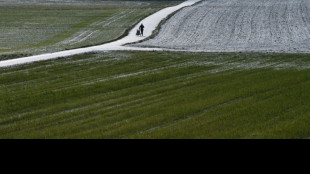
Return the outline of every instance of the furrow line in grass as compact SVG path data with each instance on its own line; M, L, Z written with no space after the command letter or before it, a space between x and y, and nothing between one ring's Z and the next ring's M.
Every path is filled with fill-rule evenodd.
M270 89L267 91L265 92L276 90L275 88L271 89ZM253 96L254 96L254 94L250 95ZM128 121L127 119L126 121ZM223 103L222 104L223 106ZM225 103L224 102L224 104L225 104Z
M252 95L244 98L237 98L233 100L223 103L219 105L215 105L209 108L207 108L201 111L194 114L190 115L190 117L185 117L184 119L180 119L175 121L171 123L168 123L164 125L156 126L152 128L142 131L132 136L135 137L141 137L142 134L148 133L154 130L164 129L170 126L175 126L180 123L185 124L185 122L189 120L194 118L199 119L196 117L201 117L207 113L208 112L219 108L222 107L228 106L238 101L238 102L242 101L244 102L242 103L247 103L251 101L243 101L245 100L254 100L255 96L256 95ZM267 98L262 98L262 99L258 101L256 100L251 106L247 105L249 104L243 105L236 103L238 105L242 105L238 107L236 106L230 106L230 108L238 108L238 110L247 109L260 104L264 104L269 105L271 99L272 100L281 100L283 92L284 91L288 92L291 91L291 88L286 88L280 92L275 89L268 91L264 92L266 93L270 93L271 95ZM214 117L214 118L208 121L208 123L221 119L226 116L225 112L224 114L221 114L221 116ZM288 109L283 109L285 110L280 112L283 114L287 112L290 112L292 108ZM301 84L308 86L309 82L309 81L304 82L306 83L302 83L294 85L295 87ZM299 104L296 104L292 107L296 107L296 108L300 106ZM227 129L228 133L234 131L231 129ZM207 123L203 122L200 121L196 123L205 124ZM253 124L258 124L257 122L253 122ZM230 115L234 114L229 111ZM225 109L221 109L222 113ZM199 125L195 125L195 127L199 127ZM276 90L276 93L271 92ZM267 122L269 121L271 120L267 120ZM258 94L261 95L262 93ZM280 113L277 114L280 115ZM263 107L258 107L261 108ZM269 117L271 116L266 116Z
M110 18L107 20L97 22L99 21L97 21L89 25L92 27L98 26L101 25L103 25L99 27L102 28L103 28L109 25L117 20L122 19L122 18L127 16L132 13L133 13L134 10L129 11L127 8L126 10L116 14L117 15L114 15ZM72 38L69 38L70 40L66 42L64 42L64 43L72 45L83 41L85 40L85 38L81 39L82 38L78 38L82 35L80 33L79 35ZM125 30L125 29L126 28L122 29ZM143 12L138 12L141 13ZM90 31L92 30L87 30Z
M23 71L26 71L27 73L38 74L43 72L49 74L48 78L52 78L51 79L55 76L55 74L59 74L61 72L68 73L72 73L76 73L80 71L86 71L89 69L82 69L80 65L69 63L71 62L66 62L56 63L56 61L55 60L55 65L42 64L42 65L31 68L30 69L28 68ZM13 83L16 84L21 84L29 82L35 82L38 80L40 80L40 78L38 79L34 78L32 74L31 79L31 80L19 82ZM37 70L34 72L29 71L32 69L33 70ZM49 71L47 73L46 71L48 66L49 70L48 68ZM46 76L41 77L44 78L46 78ZM68 69L70 69L70 71L68 72ZM1 74L1 76L3 75L5 74ZM88 60L89 59L85 60L88 61ZM96 65L95 62L94 65ZM50 71L51 69L53 71ZM70 61L72 61L71 59ZM84 64L83 66L85 66ZM99 66L98 64L97 66ZM8 83L7 85L9 85ZM10 85L12 85L11 83ZM62 66L59 66L60 65Z
M136 134L142 134L150 132L156 129L159 129L168 127L179 123L180 122L186 121L191 119L195 117L210 111L223 107L227 105L229 105L235 102L245 100L251 99L254 95L253 93L253 95L237 97L227 101L225 101L221 103L217 103L211 106L206 107L208 108L203 108L203 109L199 111L188 115L182 118L177 119L170 123L169 123L162 125L156 126L143 131L141 131L138 133ZM270 89L272 90L265 91L265 93L275 90L276 89Z
M81 78L83 79L79 78L77 82L76 78L71 81L65 81L64 83L68 84L64 88L63 85L59 84L63 87L57 90L66 89L75 88L75 86L80 85L79 83L86 80L87 78L89 81L90 76L85 76L87 77ZM128 76L137 75L145 73L154 72L162 70L167 69L174 67L182 66L184 65L168 65L170 66L154 69L150 69L137 72L130 74L128 74ZM126 77L126 74L118 74L120 75L115 75L111 77L108 77L104 79L100 78L94 79L92 79L93 83L98 83L98 80L100 83L100 80L105 81L112 79L120 78L122 77ZM44 91L41 90L40 92L43 93L52 89L46 87ZM44 79L40 80L43 82L46 81L50 82L50 80L48 80L44 78ZM53 81L52 79L56 79L53 76L52 77L48 77ZM31 81L29 81L25 81L21 83L29 83ZM31 82L35 83L37 79L35 80L30 80L32 81ZM75 81L75 84L72 84L72 81ZM58 84L54 83L53 82L53 86ZM86 70L82 70L81 68L81 71L88 71ZM84 85L88 85L87 82L86 84L82 84ZM71 73L67 74L65 75L71 75L69 74ZM77 72L73 72L74 74ZM58 79L54 80L57 81L57 80ZM55 88L54 91L55 93ZM91 81L90 83L92 83Z
M88 62L89 60L89 58L85 59L74 60L74 57L63 59L56 61L57 60L53 60L38 62L35 64L25 64L20 66L4 68L0 70L1 73L2 71L1 75L8 75L13 73L24 72L32 71L37 70L46 70L46 68L54 68L57 67L58 69L60 64L62 66L67 65L74 64L78 62ZM96 59L101 59L99 58L93 58ZM56 70L55 72L57 72Z
M127 15L132 13L136 11L134 10L130 10L132 11L126 10L124 14L124 12L120 12L122 13L116 17L115 18L116 14L113 19L111 19L108 21L104 21L98 24L101 25L103 26L101 27L105 27L109 25L117 20L121 19L127 16ZM145 11L143 14L144 16Z
M170 83L169 81L173 79L173 80L177 80L178 82L182 82L183 79L184 81L184 77L186 79L190 79L196 77L200 76L199 75L199 73L194 73L192 74L188 74L183 76L177 77L175 77L171 79L165 79L159 82L162 82L158 84L157 87L159 90L160 88L158 87L161 87L161 85L165 85L167 87L166 85ZM142 91L144 90L143 87L144 86L147 84L140 84L140 85L133 87L126 88L119 91L129 90L128 89L139 87L143 89L139 89L141 90L139 91L143 90ZM115 95L113 94L116 92L118 91L113 92L113 91L108 93L111 95ZM154 85L150 83L147 85L151 86L149 85ZM20 114L19 116L21 116ZM105 97L105 94L104 95Z
M262 131L269 127L273 127L273 125L272 124L281 122L281 119L283 119L283 115L294 111L299 108L304 106L299 102L291 102L285 94L286 94L292 91L292 90L293 89L289 88L284 91L285 92L287 92L283 94L283 91L282 92L278 92L278 94L270 96L269 98L265 98L261 101L257 102L250 106L248 105L241 106L236 112L240 113L241 111L245 112L249 115L251 115L251 117L247 117L245 121L252 125L246 127L250 127L251 129L259 129ZM309 86L309 81L306 82L308 83L297 84L300 85ZM271 108L270 105L272 103L280 103L272 106L277 106L276 108L274 107ZM234 131L234 128L227 130L227 134L230 131ZM251 131L250 135L253 135L253 131ZM250 109L250 112L245 111ZM252 121L251 118L256 119ZM285 104L284 104L280 102L285 102ZM249 134L249 131L245 133ZM237 119L241 119L243 118L239 118ZM254 132L258 132L256 130ZM297 86L296 84L295 87ZM263 109L260 108L265 108Z
M199 77L199 73L193 73L195 74L190 74L174 78L170 79L166 79L162 81L160 81L160 83L156 85L156 89L153 90L156 90L152 93L156 93L156 91L163 91L170 88L170 86L176 86L183 83L185 79L191 79L195 77ZM120 92L123 91L130 89L131 89L131 91L135 89L133 88L143 88L139 90L141 95L143 94L142 91L147 91L145 93L149 93L151 92L146 90L146 85L151 87L154 84L143 84L141 85L132 87L120 90ZM10 117L10 119L17 118L21 118L30 113L25 113L21 115L19 114L13 117ZM100 99L96 99L95 102L98 102L98 100L105 98L108 95L104 94L101 97L97 95L95 97ZM112 99L117 91L109 93L112 97ZM128 97L132 96L132 94L130 92L129 95L125 93ZM173 80L176 82L174 83L170 84L171 80ZM40 111L39 109L38 111L31 112L33 115L36 112ZM42 110L42 112L47 109L45 109L45 108L40 110ZM126 96L119 96L123 98ZM3 119L2 121L4 121Z
M175 77L171 79L172 78L161 80L159 84L157 81L157 87L155 88L162 89L159 87L163 86L167 86L166 82L167 83L170 84L171 82L169 81L174 79L178 80L180 82L181 82L186 79L185 77L187 77L187 79L190 79L194 82L192 78L197 78L197 77L199 78L195 80L198 81L199 81L200 76L199 74L201 73L195 73L191 75L188 74L184 76L183 75L176 78ZM107 93L108 95L112 95L116 94L114 93L120 91L128 91L129 89L133 90L136 86L134 88L132 87L127 88L119 90L118 90L114 92L114 91ZM9 118L21 118L28 114L30 113L19 114L13 117L12 116ZM142 88L143 89L139 89L140 92L146 90L144 89L146 84L141 84L137 86L138 88ZM214 85L221 83L222 83L226 80L231 80L233 79L226 78L214 83ZM41 111L41 112L46 111L45 107L44 109L40 109L34 112L29 112L33 114L34 114ZM211 76L209 74L209 77L216 77L220 76L215 74ZM148 86L153 85L151 86L155 85L152 83L148 83ZM243 77L247 77L246 76L251 74L252 73L247 73L247 75ZM106 96L106 94L100 95L104 97ZM97 94L96 97L100 99L100 98ZM100 100L93 100L98 102ZM206 72L201 72L204 73ZM235 72L238 73L240 72ZM257 71L256 73L258 73Z
M37 98L35 97L40 95L35 93L37 91L33 91L32 98ZM73 89L74 89L74 88L78 90L81 90L81 86L77 86L70 88ZM27 94L23 94L21 93L19 97L20 98L23 96L27 97ZM171 77L167 77L170 78L174 78L172 77L176 75L174 75ZM84 88L87 89L85 87L87 87L87 84ZM58 91L54 91L52 92L56 92ZM40 92L43 94L45 93ZM117 76L116 78L118 78ZM17 97L16 95L15 97Z
M170 126L174 124L178 124L178 122L186 121L191 119L194 117L198 116L207 112L218 108L223 106L228 105L237 101L240 101L245 99L252 98L256 95L261 95L267 93L271 93L271 95L260 100L255 102L255 104L250 106L252 107L255 105L257 105L262 102L265 102L269 100L272 100L272 98L280 96L281 98L281 93L282 95L283 91L289 91L293 90L289 87L286 87L285 90L283 90L279 91L278 88L274 87L276 88L268 89L265 91L261 92L258 94L254 94L247 96L241 96L231 100L223 102L224 103L216 104L215 105L202 109L202 110L195 113L191 114L188 115L183 118L178 119L171 123L168 123L164 125L156 126L146 130L140 132L137 134L141 134L146 133L152 131L156 129L163 128ZM298 86L302 84L308 84L310 80L306 80L295 84L292 86ZM300 106L296 104L294 107ZM283 113L288 111L287 109L286 111L282 111ZM245 106L248 107L248 106L249 105Z
M110 17L103 21L96 21L96 22L91 24L91 26L95 26L102 25L105 23L110 23L108 24L112 23L112 21L116 19L117 18L118 18L123 15L125 14L125 16L128 11L128 9L125 10Z
M294 105L289 107L290 108L285 109L282 111L278 113L272 115L268 115L269 118L270 116L270 119L265 119L267 120L259 124L258 127L261 127L261 132L256 131L258 130L252 131L250 131L252 132L247 134L250 134L252 138L255 136L262 135L262 132L265 132L266 130L267 129L275 126L276 122L278 124L282 122L282 120L281 120L284 114L285 115L294 112L299 109L304 107L303 106L298 104L297 104ZM255 126L253 126L253 129L255 129ZM265 115L266 118L267 115Z
M70 128L70 133L74 132L78 134L83 133L84 131L88 132L93 130L93 127L95 127L100 124L100 127L108 126L112 124L115 124L115 122L119 122L127 119L128 115L127 114L134 110L137 112L136 109L140 109L142 108L146 109L149 107L153 107L158 103L159 103L167 98L157 98L159 97L155 95L153 96L147 97L148 100L137 100L132 102L124 103L125 105L123 105L113 106L109 108L99 109L92 112L91 112L94 116L86 118L82 116L78 118L73 116L72 120L68 119L69 120L62 120L59 122L63 125L59 126L63 128L56 127L52 127L54 123L49 127L56 130L59 129L67 129L68 126L73 126L73 128ZM48 128L47 125L44 125L44 128ZM85 114L87 115L87 111ZM126 106L127 103L128 106Z
M310 131L309 128L309 116L307 117L309 114L308 106L302 105L304 106L299 106L292 110L286 113L281 117L282 119L276 118L278 119L272 119L264 125L262 125L260 130L258 131L253 131L250 136L246 136L246 138L271 138L292 139L296 139L309 138ZM296 128L291 128L294 126Z
M142 104L139 105L140 101L137 100L129 102L120 104L116 106L104 107L99 108L95 110L93 110L90 108L85 108L85 110L81 110L77 112L66 113L51 115L47 117L41 118L37 118L33 120L31 120L31 123L27 122L18 125L18 127L14 128L15 127L10 127L8 131L1 134L9 133L13 131L12 129L16 129L15 130L15 133L20 131L16 130L22 128L22 132L29 132L33 131L33 132L37 131L40 132L44 131L41 129L54 129L56 130L60 128L58 127L65 127L65 128L69 125L74 125L74 128L77 128L78 125L82 125L85 126L84 124L89 120L94 118L95 117L103 117L103 115L99 115L96 113L102 113L105 115L113 116L115 112L119 112L129 110L130 108L126 107L125 109L117 110L113 110L113 109L121 107L125 107L126 105L130 105L134 104L138 105L138 107L142 105ZM150 96L150 100L152 99ZM69 128L72 129L73 131L73 128Z
M118 119L115 120L115 116L112 112L111 115L106 119L111 119L115 121L107 123L105 122L108 120L102 120L100 117L96 118L92 118L89 121L80 123L80 127L84 127L84 132L81 132L82 128L76 126L75 128L80 131L75 136L80 137L81 134L88 134L89 132L100 131L105 128L108 131L115 131L113 127L123 123L125 122L129 124L131 124L129 122L133 120L140 120L146 116L142 114L149 113L153 110L154 110L154 114L147 117L147 118L154 117L161 115L157 108L162 108L163 110L162 106L166 103L170 103L176 99L176 98L181 96L178 94L179 93L171 95L163 94L163 98L155 100L150 100L150 103L148 103L144 102L143 105L136 105L129 107L131 108L126 108L126 110L121 109L121 111L132 111L130 112L122 112L122 114L121 115L117 115ZM92 129L87 129L86 127L91 127L89 128L95 127L97 128ZM130 113L131 117L130 115L128 119L128 113ZM100 124L100 127L97 126ZM192 87L188 87L189 89ZM135 114L131 113L134 112ZM181 89L184 90L184 88ZM85 121L87 120L82 120Z
M187 63L185 64L181 63L183 64L171 65L167 66L158 68L146 69L142 69L142 71L140 71L129 73L125 73L114 75L108 78L103 78L105 79L100 78L93 80L96 82L92 82L83 84L80 85L89 85L95 83L102 82L115 79L130 77L140 75L148 74L148 75L152 74L161 73L160 71L165 70L171 70L171 68L185 68L189 65Z
M62 90L68 89L72 89L82 86L93 84L100 82L108 81L108 80L121 78L139 75L149 73L156 73L157 71L166 70L172 68L178 68L185 67L191 65L191 63L182 63L178 65L171 65L164 67L152 69L145 70L127 74L120 74L112 76L102 79L103 78L92 79L91 82L83 83L85 84L80 84L83 80L84 82L86 78L87 79L89 80L89 76L86 77L81 79L80 77L78 81L76 80L68 81L64 82L67 84L66 86L62 85L63 82L58 85L62 87L58 87L56 90L54 86L58 84L56 83L53 83L52 87L48 88L43 88L46 90L41 90L36 92L37 95L44 93L53 89L53 92L56 92ZM42 83L43 85L46 80L47 82L47 79L42 79ZM54 77L49 77L52 79L54 79ZM72 83L72 81L75 81L75 83Z
M46 72L46 71L45 67L42 67L42 70L41 72L32 72L34 73L28 71L28 74L32 73L31 79L27 80L28 79L23 79L23 81L20 81L5 85L8 87L14 87L16 85L21 85L27 83L33 83L46 82L48 81L49 83L51 79L51 82L58 80L57 77L55 80L55 75L63 71L60 70L67 71L67 69L70 69L72 73L76 66L78 69L78 66L77 65L71 66L61 69L57 68L58 72L55 70L56 71ZM42 75L42 71L44 73L44 75ZM11 74L12 77L15 74ZM49 76L46 75L49 74ZM87 70L82 70L85 71ZM74 73L76 73L75 71Z
M158 100L153 100L154 97L158 97L158 94L156 94L152 96L146 96L145 98L141 99L133 100L126 103L118 104L118 106L113 105L109 107L95 110L90 113L95 114L95 112L102 112L105 114L111 113L108 115L113 116L114 116L114 112L126 111L132 109L129 107L130 108L124 108L120 109L119 107L123 107L129 104L135 103L137 104L130 107L133 107L139 108L143 105L144 105L148 106L150 103L146 103L145 99L149 99L151 103L154 103L164 99L160 98L156 99ZM67 119L67 122L72 123L81 117L82 119L85 115L88 116L90 112L89 110L93 110L95 108L87 108L87 110L82 112L80 111L79 110L79 114L84 114L78 117L75 114L73 119L71 119L61 114L56 116L57 118L58 116L61 120L62 121L66 121ZM49 126L46 124L42 124L42 127L46 128ZM29 129L33 129L34 127L35 126L30 125L29 128ZM40 126L36 125L35 128L40 129ZM28 129L25 127L21 130L25 131ZM118 107L118 110L113 110L112 109L116 107ZM52 125L55 124L55 119L52 123ZM140 104L140 100L141 101L144 100L144 102ZM74 122L75 128L77 123ZM92 117L88 119L94 119L94 117ZM85 119L81 121L88 121ZM109 112L106 112L109 110L112 110ZM109 119L111 117L109 117L105 119ZM100 115L96 117L101 117ZM174 98L175 96L171 97ZM84 125L84 123L81 124ZM20 128L20 127L21 126L17 127Z
M156 88L155 90L157 90L154 92L152 92L155 93L155 96L159 94L156 94L159 92L155 92L158 91L160 89ZM162 89L159 91L165 92L163 91L167 91L167 86L165 87L166 89ZM97 106L98 106L101 104L99 103L94 104ZM118 102L115 102L116 105ZM177 83L173 83L174 85ZM148 97L150 96L146 96L146 98ZM181 83L183 83L182 80ZM146 92L149 93L149 91ZM16 123L16 122L17 121L13 122ZM175 88L171 89L172 90ZM92 107L91 109L93 109ZM184 78L183 79L184 81ZM152 97L152 96L151 95L151 97ZM138 97L138 99L139 99L139 98ZM112 106L113 106L113 105L112 104ZM80 111L79 110L79 112L80 112ZM58 114L59 114L59 113L58 112ZM20 119L20 116L19 117ZM152 93L151 93L151 94L152 94Z

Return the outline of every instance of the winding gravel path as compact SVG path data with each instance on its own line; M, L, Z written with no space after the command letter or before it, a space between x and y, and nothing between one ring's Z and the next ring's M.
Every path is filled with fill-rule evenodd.
M8 60L0 61L0 67L6 67L13 66L30 63L40 61L60 58L65 57L91 52L103 51L122 50L144 50L148 51L157 50L163 50L158 48L144 48L124 46L123 45L130 43L136 42L144 39L152 35L153 30L154 31L161 21L174 12L184 7L192 5L202 0L188 0L176 6L165 8L149 16L141 21L131 30L127 36L123 38L113 42L101 45L69 50L52 53L45 54L26 57ZM144 37L136 36L136 31L142 22L145 26Z
M122 50L143 50L147 51L160 50L194 51L211 52L273 52L296 53L310 53L310 0L206 0L192 7L192 5L202 0L188 0L176 6L166 8L148 17L143 20L129 32L129 35L119 40L107 44L58 52L15 59L3 61L0 61L0 67L5 67L12 66L39 61L53 59L91 52L99 51ZM128 46L127 44L137 42L149 37L163 19L179 9L182 9L170 18L162 27L158 35L154 38ZM142 22L145 26L145 37L139 37L135 35L136 30Z
M235 52L244 51L267 52L304 53L310 53L310 0L206 0L196 5L185 8L169 19L162 27L158 35L154 38L144 42L133 45L144 47L157 47L182 50L212 52Z

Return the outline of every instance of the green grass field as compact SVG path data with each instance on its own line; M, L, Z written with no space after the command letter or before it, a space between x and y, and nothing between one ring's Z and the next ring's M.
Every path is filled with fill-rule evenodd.
M65 58L0 69L0 139L94 139L137 139L146 138L223 139L254 139L258 138L273 139L310 139L310 54L234 53L207 53L114 51L112 52L92 53ZM100 44L119 38L139 20L161 8L180 3L177 1L141 1L137 2L84 0L75 0L69 3L39 0L34 3L15 0L5 0L0 2L0 61L23 56Z
M0 138L130 138L251 138L310 138L310 68L310 60L308 54L269 54L247 53L192 53L170 52L106 52L74 56L70 58L42 62L4 69L0 69Z

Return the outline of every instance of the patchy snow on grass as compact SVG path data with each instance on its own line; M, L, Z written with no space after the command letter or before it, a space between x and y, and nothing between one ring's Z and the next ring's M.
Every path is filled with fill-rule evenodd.
M129 32L128 36L114 42L97 46L69 50L52 53L45 54L15 59L2 61L0 63L0 67L16 66L17 65L30 63L40 61L54 59L64 57L91 52L101 51L122 50L147 50L145 51L163 50L158 48L135 48L122 46L129 43L137 42L144 39L152 35L153 30L155 30L159 23L169 15L174 12L184 7L192 5L201 0L188 0L176 6L165 8L153 14L141 21ZM136 36L136 30L142 22L145 26L145 32L143 37Z
M93 52L123 50L152 51L160 51L164 50L173 51L200 52L265 52L288 53L310 53L310 10L310 1L299 0L206 0L192 7L192 5L202 0L188 0L178 5L163 9L146 18L138 23L129 33L126 37L113 42L101 45L33 56L10 60L0 61L0 67L12 66L46 60ZM302 69L309 68L309 64L303 65L292 62L283 62L275 64L266 60L266 62L243 62L222 62L228 65L218 71L237 68L243 69L269 67L273 66L277 69L286 68L294 68L298 67ZM158 26L162 20L177 10L181 10L171 17L161 28L158 35L151 39L146 40ZM77 34L70 42L74 42L91 36L93 34L86 32ZM136 36L136 31L142 22L145 27L144 37ZM121 14L107 20L110 21L123 17ZM217 62L215 65L222 65Z

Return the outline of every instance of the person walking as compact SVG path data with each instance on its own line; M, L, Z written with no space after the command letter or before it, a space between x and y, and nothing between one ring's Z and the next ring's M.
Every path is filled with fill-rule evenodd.
M141 36L143 36L144 26L145 25L141 24L140 27L139 26Z

